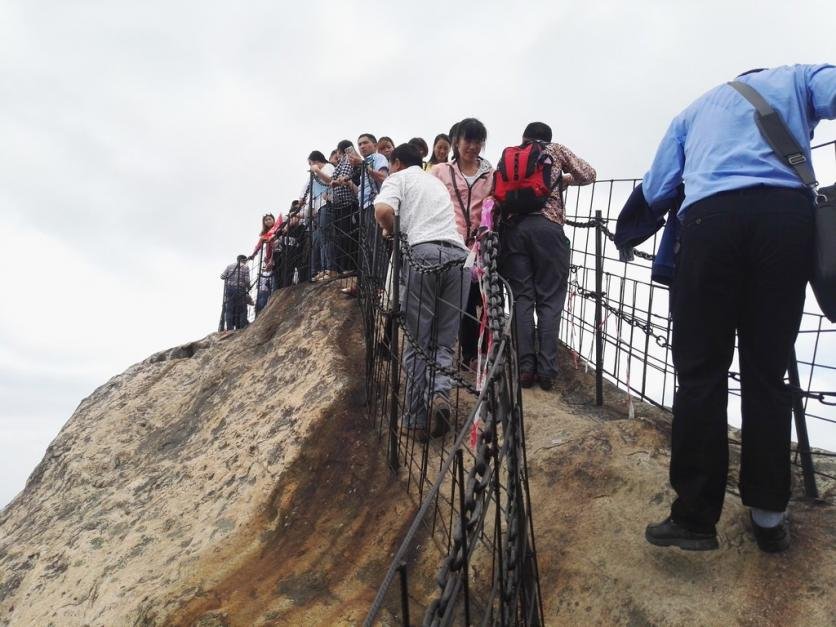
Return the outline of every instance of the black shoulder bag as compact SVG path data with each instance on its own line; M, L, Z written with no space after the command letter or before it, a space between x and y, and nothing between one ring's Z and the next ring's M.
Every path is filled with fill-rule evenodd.
M755 121L761 134L774 151L786 164L790 166L802 182L813 194L815 209L814 217L815 221L813 275L810 282L821 310L830 322L836 322L836 185L819 188L812 166L788 128L780 114L772 108L759 92L747 84L739 81L727 83L755 107Z

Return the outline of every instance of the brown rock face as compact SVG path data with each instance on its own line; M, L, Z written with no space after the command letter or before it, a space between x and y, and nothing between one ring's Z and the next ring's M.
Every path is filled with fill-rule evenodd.
M361 623L416 507L386 467L384 448L368 426L363 410L363 351L357 307L326 286L300 286L283 292L247 331L218 335L155 355L118 376L85 399L49 449L21 495L0 514L0 625L328 625ZM824 498L817 504L798 499L791 504L792 549L773 557L758 552L731 481L720 531L721 550L698 554L652 547L642 539L645 524L664 518L672 494L666 485L670 420L660 411L638 404L636 420L627 420L624 394L609 388L604 411L593 408L591 379L567 363L556 391L527 390L524 397L532 503L546 624L833 625L836 612L836 528L833 481L819 479ZM435 590L433 578L439 555L433 542L423 537L411 557L411 619L418 622ZM391 624L399 614L398 589L393 589L379 618ZM836 465L820 458L818 468L836 477Z
M230 335L220 335L157 354L119 375L84 400L57 438L17 499L0 514L0 624L24 625L279 624L332 624L364 617L411 507L390 475L358 402L362 400L362 363L356 304L310 288L284 291L250 329Z
M636 404L636 419L627 419L626 395L610 387L605 393L605 408L593 412L593 377L573 369L567 359L558 395L564 401L557 405L555 395L531 389L524 398L527 432L530 487L547 624L690 625L836 625L836 481L818 477L822 501L814 503L803 499L800 471L794 478L796 494L789 506L792 548L779 555L766 555L758 550L748 522L748 513L736 492L739 449L731 447L730 476L723 515L718 526L720 550L696 553L652 546L644 541L644 526L666 518L673 494L668 484L670 415L648 405ZM836 478L835 465L828 458L817 458L817 469Z

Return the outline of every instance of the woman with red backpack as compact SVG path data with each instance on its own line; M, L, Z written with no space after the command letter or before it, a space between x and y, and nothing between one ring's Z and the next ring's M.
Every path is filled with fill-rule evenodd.
M453 163L439 163L430 172L446 186L455 210L456 225L468 248L472 248L481 221L483 202L491 195L494 169L488 161L481 157L487 135L486 127L476 118L467 118L458 123L456 136L453 142ZM475 369L474 361L477 357L479 330L479 319L477 315L477 306L481 304L481 295L478 283L470 282L468 304L461 326L460 339L462 364Z

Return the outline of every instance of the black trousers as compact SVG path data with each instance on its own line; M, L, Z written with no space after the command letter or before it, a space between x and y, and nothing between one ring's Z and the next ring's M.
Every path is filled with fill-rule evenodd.
M359 231L360 225L359 205L355 204L334 207L335 216L334 225L335 253L337 269L341 272L358 270Z
M482 296L479 288L479 284L471 281L468 275L464 288L468 292L467 305L465 310L465 314L462 318L459 337L462 363L467 364L477 357L480 326L481 322L477 311L477 307L481 307L481 302ZM487 346L486 339L483 343L483 351Z
M757 187L718 194L689 206L683 222L675 283L671 293L673 328L673 358L679 384L674 403L670 481L678 496L672 507L673 520L695 531L712 531L722 511L728 470L727 413L728 377L737 332L741 380L742 450L739 488L744 505L775 511L784 511L790 496L791 395L783 381L802 316L806 286L811 273L813 234L813 206L807 194L798 189Z
M500 234L500 272L508 281L513 292L520 372L535 372L544 377L554 377L557 373L558 329L567 293L570 255L570 243L564 232L563 227L539 214L531 214L515 217L502 226ZM534 317L535 310L537 315L536 328Z

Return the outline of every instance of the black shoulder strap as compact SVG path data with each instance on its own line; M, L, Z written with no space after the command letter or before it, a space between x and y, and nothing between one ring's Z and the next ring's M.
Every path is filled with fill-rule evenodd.
M759 130L764 138L783 161L790 166L805 185L815 191L818 185L812 166L795 138L794 138L780 114L772 108L759 92L749 85L740 81L734 81L727 83L755 107L755 120Z
M466 223L466 228L470 231L470 214L469 207L466 207L456 183L456 176L454 164L447 164L451 172L451 176L453 187Z

